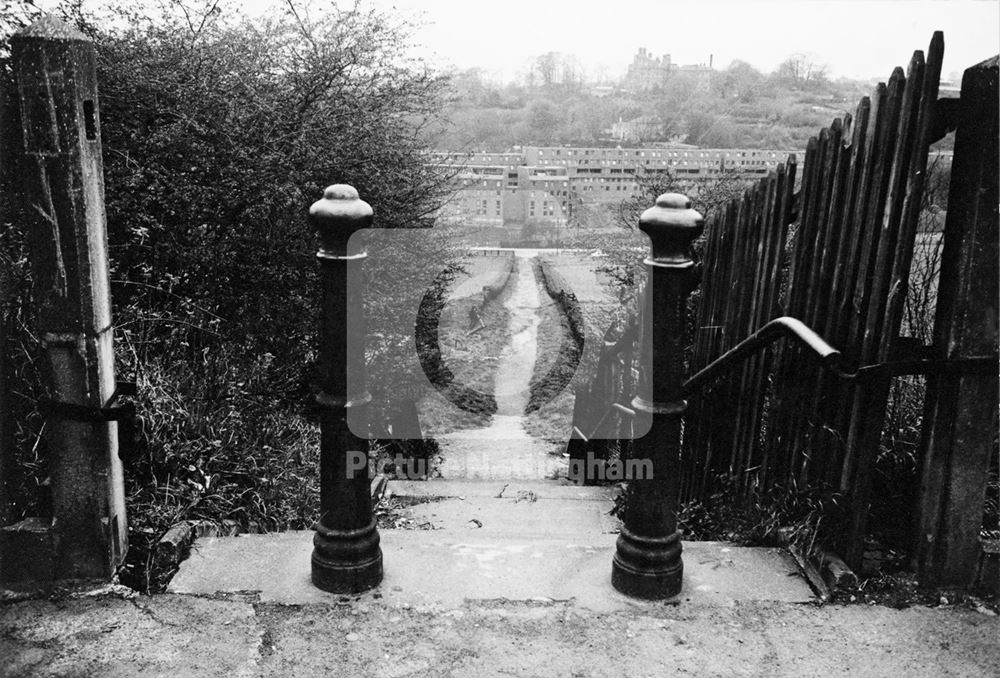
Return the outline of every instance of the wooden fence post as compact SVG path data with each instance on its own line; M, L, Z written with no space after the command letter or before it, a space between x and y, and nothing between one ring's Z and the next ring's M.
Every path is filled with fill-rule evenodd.
M321 411L321 515L317 526L312 557L312 583L323 590L340 593L364 591L378 585L383 577L382 556L370 494L368 471L368 440L352 433L367 422L367 406L371 399L366 387L364 357L365 323L360 279L365 253L351 235L372 223L373 211L352 186L338 184L327 188L322 199L312 205L308 214L322 241L318 253L322 291L322 323L320 337L321 391L317 398Z
M52 486L52 522L49 528L36 518L28 525L4 529L5 569L8 576L15 570L27 578L86 579L111 577L123 558L127 542L122 464L118 454L118 430L111 422L91 415L108 406L115 388L102 161L94 45L85 35L49 16L12 36L11 46L18 91L24 155L21 167L25 201L33 218L28 231L37 321L49 406L45 410L45 435ZM26 548L21 563L20 539L33 543L36 549ZM51 562L40 563L46 549L51 549Z
M10 423L11 402L7 382L7 322L5 305L7 297L4 272L0 271L0 526L4 526L11 518L11 509L7 483L13 458L13 448ZM8 194L12 193L14 174L11 167L12 153L18 136L14 127L15 120L11 110L13 98L6 82L0 82L0 190ZM0 205L0 210L11 207L10 202ZM6 216L0 211L0 221Z
M642 213L638 227L651 238L652 254L645 261L647 272L646 300L641 309L639 348L641 357L638 394L631 403L636 412L637 430L643 430L649 421L648 432L633 442L632 469L649 460L653 477L628 478L624 523L617 542L612 571L612 582L615 588L628 595L649 599L668 598L680 593L682 576L681 546L677 523L681 434L681 420L688 403L682 398L682 385L685 377L684 354L684 332L687 298L697 285L691 253L691 243L703 230L702 215L690 208L690 200L681 194L667 193L658 197L656 205Z
M0 279L0 527L5 526L10 519L10 502L8 497L7 484L9 469L11 468L13 451L9 434L9 417L10 407L6 376L7 363L6 356L6 318L4 312L5 293Z
M934 330L934 349L939 360L991 355L997 350L998 336L998 63L997 57L965 70L962 84ZM980 553L979 533L981 528L990 454L994 452L997 432L997 374L993 369L984 374L933 376L928 379L921 458L923 463L919 515L917 562L921 584L937 586L972 586Z

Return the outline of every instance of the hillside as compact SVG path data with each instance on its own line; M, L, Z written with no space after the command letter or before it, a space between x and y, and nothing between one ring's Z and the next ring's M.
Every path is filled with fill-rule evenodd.
M458 73L451 78L452 102L439 129L438 147L453 150L502 150L518 144L551 145L631 145L670 142L714 148L803 148L817 128L842 115L872 89L869 83L844 80L830 81L821 77L803 82L777 72L766 75L739 61L697 78L683 72L672 73L662 86L633 91L618 85L595 86L580 81L498 85L489 83L476 68Z

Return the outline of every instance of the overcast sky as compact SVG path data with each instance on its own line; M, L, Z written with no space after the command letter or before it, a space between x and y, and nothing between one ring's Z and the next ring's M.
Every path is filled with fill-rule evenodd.
M1000 52L1000 0L531 0L375 0L377 5L424 17L416 38L428 52L434 52L441 61L463 67L479 66L508 78L517 74L531 57L550 51L576 54L591 74L603 68L610 76L624 70L638 48L644 46L657 55L669 53L676 64L707 63L711 54L718 69L739 57L768 72L790 54L798 52L814 54L818 62L828 65L832 76L886 79L895 65L905 66L914 49L926 49L934 29L945 31L945 76Z
M640 46L659 56L669 53L676 64L708 63L711 54L716 68L725 68L733 59L742 59L768 73L792 53L804 53L826 66L831 77L887 79L895 65L905 66L915 49L926 49L934 29L945 31L944 79L1000 51L1000 0L359 0L412 18L418 25L414 35L419 54L442 66L481 67L498 80L508 80L521 75L532 58L550 51L576 55L590 78L620 76ZM284 0L221 0L224 9L254 15L284 5ZM309 13L315 19L329 0L296 0L314 5ZM87 6L106 4L103 0L84 0ZM154 5L163 0L133 0L141 4ZM43 8L58 0L35 0ZM184 0L193 5L213 0ZM349 6L355 0L339 0L341 6Z

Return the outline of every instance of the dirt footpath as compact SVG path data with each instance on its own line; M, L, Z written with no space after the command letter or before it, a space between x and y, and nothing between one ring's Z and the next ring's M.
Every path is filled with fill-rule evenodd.
M558 601L518 602L488 601L452 608L392 606L346 599L342 604L291 606L255 603L252 594L242 599L219 600L179 595L127 598L112 596L56 601L35 601L0 604L0 676L297 676L627 676L637 678L644 676L997 676L1000 671L1000 619L959 607L893 609L867 606L823 606L781 603L739 603L729 606L659 605L601 614Z
M535 278L530 257L517 256L509 297L503 302L509 313L510 344L503 349L498 361L493 393L497 402L497 410L486 427L475 429L464 429L436 437L440 447L442 460L437 469L444 479L543 479L565 474L566 463L559 453L561 446L530 436L524 428L524 412L529 400L531 378L537 357L540 297L544 293Z

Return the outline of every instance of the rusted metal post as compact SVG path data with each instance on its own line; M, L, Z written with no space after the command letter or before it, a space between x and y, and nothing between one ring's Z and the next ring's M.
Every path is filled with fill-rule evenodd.
M632 460L651 461L652 477L628 479L624 524L618 539L612 570L612 582L615 588L628 595L649 599L669 598L680 593L682 576L681 544L677 524L681 422L688 403L682 398L682 385L685 377L684 352L684 331L687 299L698 283L690 253L691 243L703 230L703 216L690 207L690 200L682 195L668 192L658 197L655 206L642 213L638 227L651 238L652 254L645 260L647 280L641 312L639 336L640 366L638 394L632 402L636 415L637 431L646 429L644 418L649 423L648 432L634 441Z
M94 47L88 37L49 16L12 36L11 45L20 106L24 157L20 165L26 205L33 219L28 232L36 308L36 330L42 346L42 362L50 403L46 409L45 434L52 488L52 520L49 528L36 518L30 525L4 529L5 567L8 576L13 570L36 578L76 579L109 578L122 560L127 542L122 466L118 453L118 426L89 415L108 406L115 389L100 128ZM16 562L21 538L47 546L34 550L31 560L44 560L43 550L52 549L50 562Z
M368 440L352 433L364 427L370 397L366 387L364 358L365 324L360 278L366 253L352 234L371 225L373 211L352 186L338 184L327 188L322 199L312 205L309 212L311 221L320 238L319 260L322 292L322 314L320 338L321 391L317 398L321 411L321 515L317 526L312 557L312 583L323 590L340 593L364 591L378 585L382 578L382 555L371 502L368 473Z
M941 360L994 354L998 346L998 151L998 61L997 57L966 70L962 82L934 331L934 349ZM974 583L980 551L980 537L990 456L993 452L997 427L997 376L994 370L982 374L930 376L928 382L922 442L922 474L917 555L918 575L922 585L967 587Z

